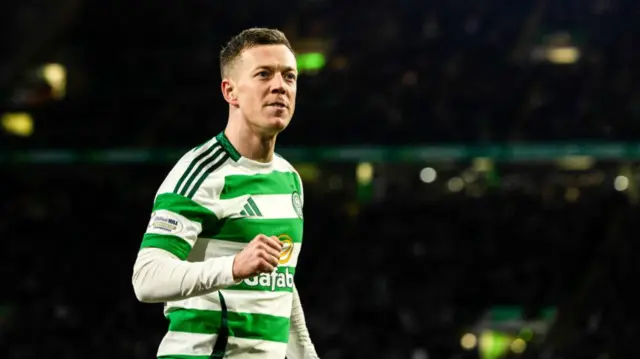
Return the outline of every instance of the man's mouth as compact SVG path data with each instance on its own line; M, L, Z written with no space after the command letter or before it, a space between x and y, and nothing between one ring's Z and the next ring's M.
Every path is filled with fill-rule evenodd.
M280 108L284 109L289 107L283 102L273 102L274 103L271 103L267 106L277 107L275 108Z

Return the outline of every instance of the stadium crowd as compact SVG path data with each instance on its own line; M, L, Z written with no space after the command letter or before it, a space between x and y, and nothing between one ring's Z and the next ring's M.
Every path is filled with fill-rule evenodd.
M297 280L311 332L322 359L395 358L478 358L460 348L460 337L474 325L487 309L495 305L521 305L530 316L547 305L559 307L557 341L569 333L570 340L557 344L564 354L547 358L601 358L604 353L620 359L638 334L638 322L633 322L633 273L637 273L635 227L640 209L614 191L592 191L575 202L524 192L497 188L478 198L461 193L444 195L425 200L402 191L387 199L353 207L352 194L338 192L328 195L311 184L307 186L304 245ZM166 327L161 305L141 304L135 299L130 281L133 262L147 222L154 192L166 166L94 166L78 167L13 167L4 174L0 193L0 235L5 241L0 268L4 280L0 303L0 352L5 359L58 358L152 358ZM544 358L533 345L520 358Z
M295 45L304 43L303 39L328 39L327 64L319 73L300 77L297 115L289 131L281 137L284 145L326 145L350 143L405 143L540 140L632 140L640 134L639 50L634 41L640 28L636 20L640 10L640 3L632 0L569 0L394 1L346 2L334 0L312 1L281 1L286 11L276 11L267 3L239 9L235 4L192 0L179 3L165 1L113 2L87 5L59 43L60 62L68 61L69 85L67 101L35 109L36 131L29 140L9 139L0 146L23 146L161 147L188 146L201 140L200 133L218 131L226 122L226 108L219 91L218 51L233 33L250 26L273 26L285 30ZM582 52L577 64L555 65L533 61L531 56L536 46L550 42L548 36L565 33Z

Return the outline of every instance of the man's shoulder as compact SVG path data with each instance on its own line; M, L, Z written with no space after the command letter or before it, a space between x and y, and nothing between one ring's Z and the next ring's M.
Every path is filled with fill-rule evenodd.
M193 147L184 153L181 160L186 159L194 159L200 157L206 156L208 154L212 153L213 150L221 148L219 141L215 136Z
M302 178L296 168L287 160L279 154L275 153L274 159L275 165L276 170L282 172L290 172L295 174L294 178L293 180L298 192L303 193L303 183Z
M274 160L275 168L280 171L287 172L293 172L297 173L297 171L293 165L286 159L281 155L275 152L274 153Z
M160 189L163 192L170 192L188 197L193 197L200 187L204 185L206 180L216 176L229 160L229 154L221 144L217 138L213 137L205 142L198 145L185 152L177 161L167 175ZM211 185L208 180L206 185Z
M188 170L192 171L196 168L207 169L209 173L214 172L226 163L228 159L233 158L234 154L230 153L227 146L216 136L196 146L185 152L177 162L174 167L184 171Z

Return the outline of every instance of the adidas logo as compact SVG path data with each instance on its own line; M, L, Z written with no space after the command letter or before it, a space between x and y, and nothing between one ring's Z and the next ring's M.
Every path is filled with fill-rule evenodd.
M255 202L250 196L247 200L247 202L244 206L244 210L240 211L240 215L246 217L261 217L263 216Z

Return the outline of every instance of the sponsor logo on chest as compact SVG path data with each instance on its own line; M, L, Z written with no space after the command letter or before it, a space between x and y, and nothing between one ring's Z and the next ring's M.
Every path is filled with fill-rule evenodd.
M257 276L243 280L247 286L254 287L258 286L272 291L276 291L276 289L293 288L294 282L294 275L290 273L289 269L287 266L283 272L279 272L275 271L271 273L263 273Z

